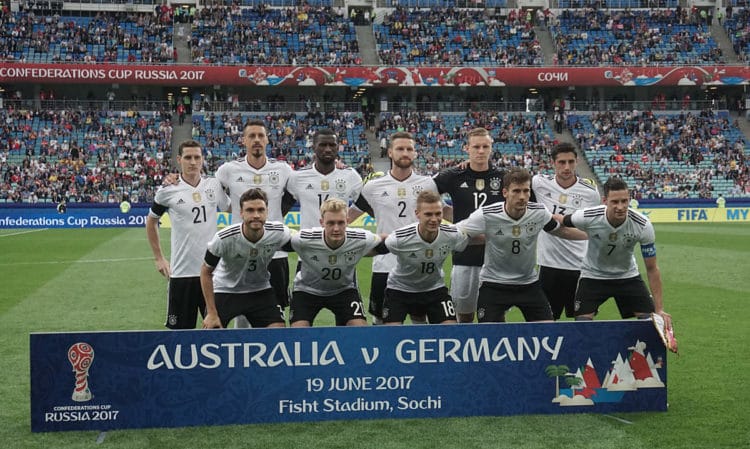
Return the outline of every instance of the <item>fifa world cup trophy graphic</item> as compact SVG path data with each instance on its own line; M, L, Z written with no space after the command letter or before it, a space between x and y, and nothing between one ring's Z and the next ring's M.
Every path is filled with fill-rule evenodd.
M72 345L68 351L68 359L72 366L75 374L75 387L72 396L72 400L79 402L89 401L92 397L88 384L88 372L94 358L94 350L89 344L80 342Z

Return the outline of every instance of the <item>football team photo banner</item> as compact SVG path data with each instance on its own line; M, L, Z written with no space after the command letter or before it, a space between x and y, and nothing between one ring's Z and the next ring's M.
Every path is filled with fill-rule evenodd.
M667 381L666 350L650 320L581 322L338 328L99 332L63 333L35 333L30 335L31 389L31 431L91 430L351 419L416 418L491 415L667 411Z

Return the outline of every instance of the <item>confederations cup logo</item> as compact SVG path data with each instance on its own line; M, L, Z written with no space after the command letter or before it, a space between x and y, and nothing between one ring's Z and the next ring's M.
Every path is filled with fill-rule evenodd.
M89 401L92 397L88 382L88 372L94 358L94 349L87 343L80 342L72 345L68 351L68 359L72 366L75 374L75 386L72 396L72 400L79 402Z

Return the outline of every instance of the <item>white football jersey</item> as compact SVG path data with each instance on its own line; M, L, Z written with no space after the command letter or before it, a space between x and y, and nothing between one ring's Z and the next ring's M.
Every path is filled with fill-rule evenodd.
M156 193L149 215L154 218L159 218L166 211L169 215L171 226L171 253L170 257L171 277L175 278L194 277L200 276L200 270L207 243L215 235L217 228L217 209L226 210L229 206L229 201L217 179L213 178L202 178L195 188L181 178L177 184L161 187Z
M655 234L653 226L649 220L639 212L629 209L625 222L616 228L611 225L606 217L606 205L601 205L596 207L579 210L572 214L571 219L575 227L587 233L589 237L589 245L581 269L581 277L597 279L626 279L640 275L633 251L636 243L642 245L653 245L655 241Z
M601 198L595 186L579 178L576 183L566 189L560 186L553 175L539 175L532 177L532 189L536 198L536 202L542 203L554 214L567 215L581 209L601 205ZM568 270L580 270L587 247L587 240L569 240L547 233L539 234L538 248L538 263L542 266Z
M222 164L216 172L216 177L229 192L232 207L231 222L241 222L241 209L239 203L239 199L244 192L252 188L260 188L266 193L268 200L268 220L283 223L284 219L282 212L282 199L289 179L293 171L291 167L285 162L269 158L264 166L258 169L251 166L244 157ZM288 256L286 252L278 251L274 258L280 258Z
M353 168L337 169L326 175L322 175L313 165L293 172L286 189L296 198L300 205L300 229L311 229L320 226L320 207L325 200L332 197L336 197L350 204L359 197L362 187L362 180L358 173Z
M441 224L436 239L431 242L427 242L419 235L417 222L401 228L389 235L385 242L389 250L396 258L397 262L390 272L387 281L387 287L396 290L407 292L427 292L445 286L442 267L445 260L453 251L461 251L466 248L469 239L467 235L459 230L455 225Z
M301 291L320 296L332 296L348 289L357 288L356 279L356 270L358 261L379 244L381 240L379 236L363 229L347 229L344 243L336 249L331 249L325 242L322 228L304 229L291 237L291 244L302 262L300 271L296 274L294 281L294 291Z
M275 252L290 240L290 230L279 222L266 222L264 226L264 233L258 242L254 243L249 241L242 232L242 223L235 223L218 232L208 244L208 251L215 256L221 257L213 273L214 291L224 293L247 293L271 288L269 278L268 266L272 259Z
M538 271L536 266L537 238L540 232L555 230L558 224L543 204L529 202L525 213L520 219L516 220L508 216L504 208L505 203L501 202L482 207L474 212L466 219L456 224L458 228L471 236L485 234L485 248L484 263L480 272L480 281L484 281L514 285L528 285L538 280Z
M400 181L392 177L390 171L383 176L372 180L364 184L361 194L355 205L359 210L370 212L366 209L371 209L376 220L376 229L379 234L389 234L395 230L418 221L415 213L416 201L418 194L424 190L437 192L437 187L431 177L420 175L413 173L407 179ZM373 256L372 272L387 273L396 265L396 257L392 254Z

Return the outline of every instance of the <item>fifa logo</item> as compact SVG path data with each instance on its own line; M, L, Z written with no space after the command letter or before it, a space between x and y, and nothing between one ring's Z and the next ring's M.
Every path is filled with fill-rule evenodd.
M88 384L88 372L94 358L94 349L87 343L80 342L72 345L68 351L68 359L72 366L75 374L75 385L71 400L78 402L82 402L89 401L92 397Z

